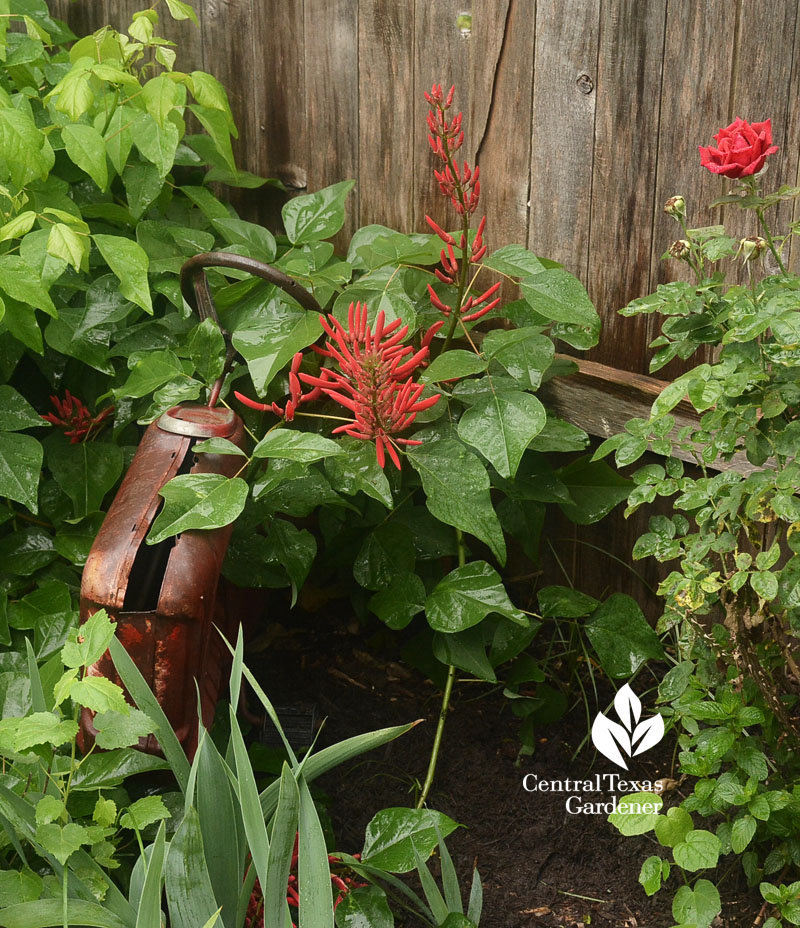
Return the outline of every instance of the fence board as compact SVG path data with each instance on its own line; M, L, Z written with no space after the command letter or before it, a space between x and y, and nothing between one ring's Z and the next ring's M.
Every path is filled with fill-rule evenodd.
M541 3L537 6L534 70L532 139L530 174L530 246L536 253L558 260L586 283L589 277L589 257L595 124L595 112L598 96L598 45L600 22L600 0L568 0L564 4Z

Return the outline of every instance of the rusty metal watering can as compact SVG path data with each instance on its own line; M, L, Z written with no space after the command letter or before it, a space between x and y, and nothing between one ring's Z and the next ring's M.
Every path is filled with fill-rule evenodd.
M245 432L240 418L229 408L216 406L223 383L236 355L225 330L226 356L222 376L212 388L208 405L186 404L173 407L149 425L91 549L82 576L80 603L81 622L103 607L116 622L117 635L153 691L189 757L195 753L198 738L197 683L203 724L209 728L225 678L229 654L214 625L230 637L233 616L227 614L220 576L233 525L213 530L187 531L150 547L144 540L163 502L159 492L170 479L180 474L220 474L231 477L241 468L241 458L235 455L193 454L193 444L209 438L223 438L242 448ZM281 287L306 309L320 311L316 300L296 282L273 267L243 256L214 252L197 255L185 263L181 271L181 290L186 301L201 317L219 322L204 270L208 267L226 267L246 271ZM87 673L120 682L108 651ZM86 750L94 740L93 712L84 708L81 719L81 747ZM154 734L140 740L139 748L152 754L161 752Z

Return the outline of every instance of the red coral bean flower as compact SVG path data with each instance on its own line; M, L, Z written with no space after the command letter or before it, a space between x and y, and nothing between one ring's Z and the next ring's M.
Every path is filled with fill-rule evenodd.
M302 402L312 398L311 395L302 395L300 382L298 378L298 372L303 356L299 351L294 357L289 371L289 385L290 389L289 398L283 407L275 402L267 404L253 400L238 391L234 391L235 397L247 407L261 411L271 411L280 418L285 418L286 422L293 421L298 406Z
M296 375L302 383L313 388L303 399L324 395L350 411L354 420L334 429L334 434L345 434L363 440L374 440L378 464L384 468L386 453L399 470L398 444L417 445L422 442L396 436L411 426L418 413L433 406L439 399L438 395L422 399L424 384L415 382L414 376L427 362L431 340L444 323L440 320L428 329L418 350L405 342L409 329L400 319L387 324L384 311L379 312L373 328L369 325L366 303L350 303L347 328L331 314L319 318L328 337L325 346L312 346L316 352L333 361L333 367L322 367L318 376L300 372Z
M711 172L731 178L741 178L751 176L762 169L768 156L778 151L778 146L772 145L771 120L751 123L737 117L733 123L719 131L714 137L717 143L717 148L700 146L701 164Z
M64 430L65 437L69 438L72 444L87 440L90 434L99 430L102 424L113 411L113 406L105 408L97 415L93 416L86 405L78 398L71 394L69 390L65 390L64 399L51 395L50 400L55 411L41 415L43 419Z

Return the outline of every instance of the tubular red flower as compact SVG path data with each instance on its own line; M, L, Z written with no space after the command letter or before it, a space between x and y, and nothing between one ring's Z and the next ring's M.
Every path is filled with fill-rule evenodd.
M114 406L107 407L97 414L93 416L86 405L78 398L71 394L69 390L65 390L64 399L60 399L56 396L50 396L50 400L55 411L40 415L43 419L56 426L64 429L64 435L74 444L86 440L92 432L97 432L104 422L113 412Z
M331 359L335 366L322 368L318 376L297 371L298 380L352 412L353 420L335 428L333 434L345 434L363 440L375 440L377 462L384 467L387 455L399 469L400 463L393 436L409 427L414 421L417 413L434 405L439 395L421 400L424 385L414 382L414 373L425 365L429 352L429 344L442 323L437 321L424 335L419 350L404 342L409 329L399 319L387 324L383 310L376 317L374 328L369 325L366 304L356 302L349 307L347 329L332 314L320 319L328 338L325 345L317 348L317 352Z
M430 216L426 215L425 218L432 230L447 244L451 246L455 244L455 240L452 235L443 230Z

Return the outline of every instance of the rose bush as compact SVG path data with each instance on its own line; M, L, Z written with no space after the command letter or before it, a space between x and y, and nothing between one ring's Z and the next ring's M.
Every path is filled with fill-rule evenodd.
M751 123L737 117L732 124L720 130L714 137L717 142L718 148L698 146L701 156L701 164L712 172L732 178L741 178L755 174L763 168L767 157L777 151L779 147L772 144L771 120Z

